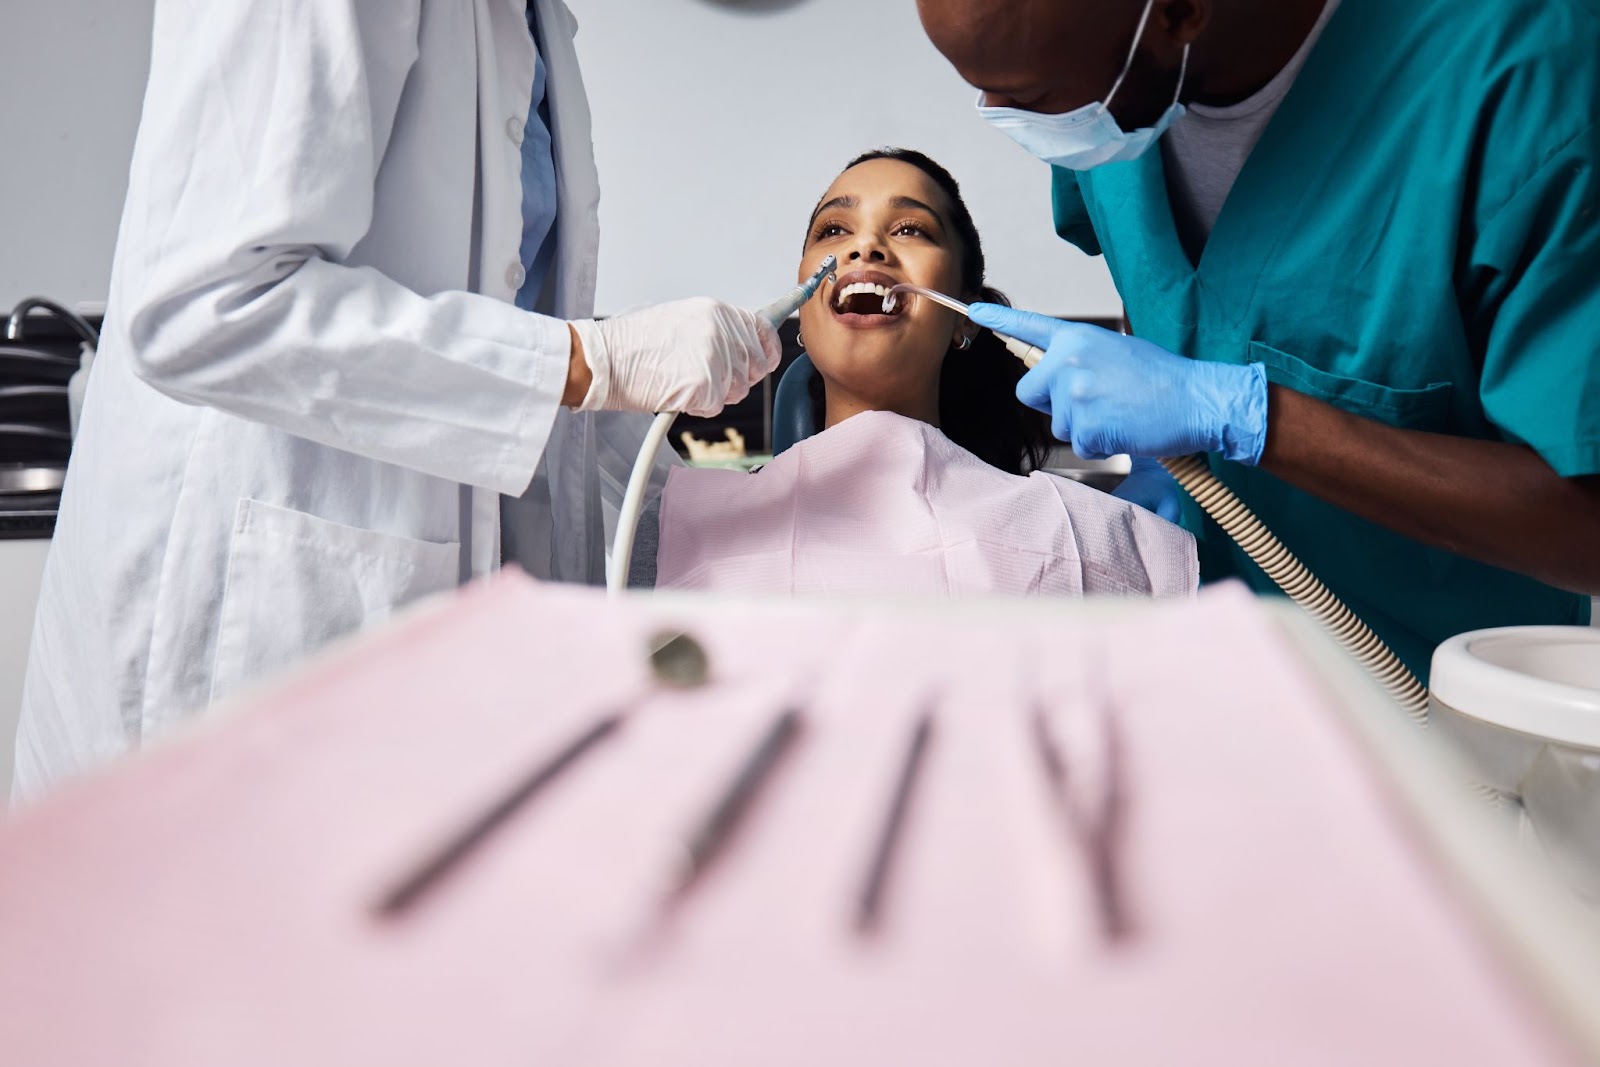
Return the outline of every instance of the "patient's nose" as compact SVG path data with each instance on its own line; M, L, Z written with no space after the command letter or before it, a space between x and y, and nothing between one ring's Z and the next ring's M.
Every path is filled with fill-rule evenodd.
M883 263L888 259L886 246L875 237L870 235L861 235L853 248L849 252L847 258L848 262L856 262Z

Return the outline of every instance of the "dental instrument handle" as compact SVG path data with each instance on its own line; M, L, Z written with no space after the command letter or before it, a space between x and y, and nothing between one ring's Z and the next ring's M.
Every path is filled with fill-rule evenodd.
M642 443L629 479L619 514L607 580L608 594L616 596L626 589L638 527L644 507L644 498L660 449L679 413L668 411L656 415ZM809 278L780 299L759 310L757 314L767 321L775 330L811 298L826 279L835 273L838 259L830 253Z
M1045 353L1043 349L1007 335L991 331L1002 342L1009 352L1021 360L1028 369L1033 369L1042 359Z

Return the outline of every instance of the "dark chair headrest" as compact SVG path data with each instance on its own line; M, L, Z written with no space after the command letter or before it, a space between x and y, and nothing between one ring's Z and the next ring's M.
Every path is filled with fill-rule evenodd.
M780 378L773 402L773 455L779 455L793 445L815 434L817 430L814 419L809 384L817 373L808 355L802 352Z

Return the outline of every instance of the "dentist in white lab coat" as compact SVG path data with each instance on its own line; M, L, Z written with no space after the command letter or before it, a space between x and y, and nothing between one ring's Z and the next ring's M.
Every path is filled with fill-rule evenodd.
M561 0L157 0L152 67L113 272L109 309L38 610L18 738L16 790L23 798L136 747L253 682L413 601L514 560L539 577L590 582L603 580L604 497L618 494L648 419L636 413L669 408L710 413L741 397L777 363L777 337L751 314L707 300L685 301L594 324L598 192L586 103L574 52L575 21Z

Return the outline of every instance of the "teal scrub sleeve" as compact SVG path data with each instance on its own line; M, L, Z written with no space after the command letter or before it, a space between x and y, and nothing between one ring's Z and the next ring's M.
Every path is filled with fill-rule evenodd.
M1092 224L1087 206L1075 172L1063 168L1052 167L1052 196L1056 231L1060 236L1091 256L1102 255L1102 249Z
M1472 288L1480 294L1473 329L1484 348L1480 395L1486 418L1510 439L1531 446L1560 475L1568 477L1600 473L1600 126L1591 125L1557 149L1522 187L1480 227L1473 249Z

